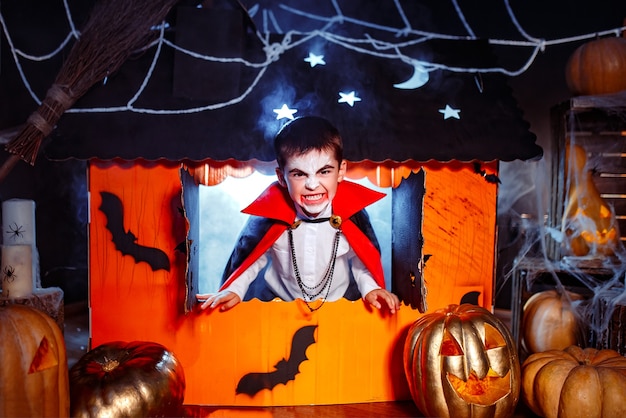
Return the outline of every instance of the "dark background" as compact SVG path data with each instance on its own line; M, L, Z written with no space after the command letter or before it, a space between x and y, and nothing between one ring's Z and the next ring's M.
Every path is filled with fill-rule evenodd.
M525 212L540 217L542 208L538 207L536 196L551 193L543 182L548 179L540 173L549 173L550 147L550 108L572 97L565 82L564 71L568 56L587 39L566 41L579 36L622 27L626 16L626 4L623 0L569 1L510 0L521 27L532 37L547 40L563 40L563 43L547 44L526 70L517 75L506 77L515 99L544 153L542 161L513 161L501 163L499 202L499 243L496 306L506 307L509 302L507 274L516 251L513 243L519 235L519 216ZM88 220L86 176L86 162L74 159L52 161L40 155L33 167L21 161L0 185L0 200L15 198L34 199L37 206L37 245L39 249L42 282L44 286L60 286L65 290L67 303L87 299L87 240L86 227ZM24 99L24 88L14 81L15 69L3 33L2 37L0 71L0 131L6 131L22 123L35 108L35 104ZM478 37L496 40L522 39L506 14L503 1L487 0L482 2L457 1ZM422 29L459 35L464 29L454 13L453 3L441 0L402 2ZM16 21L4 22L8 27L19 30L21 23L27 22L21 36L44 40L50 36L45 7L59 6L54 1L2 2L2 11L19 8ZM503 68L518 69L529 57L528 49L494 45L494 52ZM380 13L386 7L394 17L393 2L353 2L343 2L351 12ZM49 68L41 67L33 80L35 88L45 92L58 70L58 64ZM270 1L243 2L249 9L254 6L275 8L278 3ZM87 16L89 2L84 2L76 10L76 16ZM327 9L330 2L310 2ZM8 154L3 149L0 153L0 163L7 158ZM39 13L32 13L33 7L38 8ZM283 2L289 4L309 2ZM364 5L360 10L355 4ZM44 152L48 143L44 141Z

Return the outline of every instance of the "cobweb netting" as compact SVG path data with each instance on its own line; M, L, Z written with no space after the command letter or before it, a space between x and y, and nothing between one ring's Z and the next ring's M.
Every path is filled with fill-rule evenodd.
M626 252L624 245L624 231L626 224L626 96L619 94L615 96L593 96L593 108L569 108L562 111L563 144L553 144L552 166L548 159L529 163L535 168L518 172L516 186L506 191L499 209L499 216L509 218L515 232L506 244L517 251L515 261L504 270L504 281L517 280L521 291L529 294L555 287L572 307L585 329L585 344L599 348L612 348L626 355L626 290L625 286ZM571 298L567 290L584 296ZM513 204L513 200L527 203L520 205ZM520 170L513 165L505 170ZM529 210L523 214L517 210Z
M266 70L278 59L279 55L301 44L318 40L334 44L339 49L374 56L384 60L399 61L418 68L426 74L440 70L462 73L501 73L511 77L524 73L545 50L556 45L583 41L600 36L619 36L624 27L595 30L591 33L569 33L549 39L533 36L518 15L529 11L526 2L515 7L510 0L491 0L480 8L470 7L458 0L442 1L411 1L389 0L380 2L327 0L323 1L207 1L181 1L179 5L194 5L201 9L206 2L212 8L242 6L250 18L247 23L248 29L263 46L263 55L250 59L224 54L212 54L185 47L174 38L176 20L173 16L152 28L157 35L155 40L136 54L152 54L152 64L145 72L145 79L128 98L126 102L110 106L73 107L66 111L71 113L132 112L161 115L205 112L233 105L245 99L260 83ZM0 9L0 24L21 78L34 102L41 104L46 90L32 83L33 79L40 78L46 62L59 59L80 36L80 28L88 13L89 2L62 0L46 2L26 0L22 2L2 2ZM171 49L194 60L229 65L244 65L257 74L242 89L243 93L203 106L171 106L161 108L151 105L149 100L143 100L164 49ZM430 40L464 41L469 39L486 39L498 51L499 61L497 66L482 68L442 64L433 57L415 56L415 47ZM36 45L26 42L31 31L45 33ZM63 15L66 20L64 28L60 29L58 23L51 24L49 16ZM279 40L269 34L281 34ZM492 24L498 20L498 31ZM535 16L541 16L540 9Z

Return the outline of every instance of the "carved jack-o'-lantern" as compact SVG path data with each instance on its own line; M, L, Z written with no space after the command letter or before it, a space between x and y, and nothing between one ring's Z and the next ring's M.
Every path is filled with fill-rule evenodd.
M404 347L404 366L411 394L417 407L427 416L450 417L509 417L513 412L519 399L520 387L520 366L514 342L508 328L496 317L484 308L470 304L452 305L421 317L410 327Z
M570 186L562 223L565 250L575 256L597 255L612 256L620 246L618 224L614 212L601 195L592 179L590 171L587 166L587 152L582 146L574 144L573 146L566 146L566 169Z
M64 338L58 325L45 313L31 307L19 305L8 305L0 308L0 356L2 363L0 370L0 416L49 417L69 417L69 397L68 366Z

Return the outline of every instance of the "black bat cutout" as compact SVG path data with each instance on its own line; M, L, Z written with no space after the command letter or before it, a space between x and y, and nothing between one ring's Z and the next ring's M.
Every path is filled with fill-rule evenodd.
M126 231L124 228L124 218L122 201L115 194L107 192L100 192L102 202L99 208L107 218L106 228L112 233L112 241L115 245L116 249L124 255L129 255L133 257L136 263L145 262L149 264L153 271L162 269L170 271L170 263L169 258L165 252L157 248L140 245L136 243L137 238L130 230Z
M488 183L497 184L501 183L501 182L498 176L494 174L489 174L484 170L482 168L480 164L475 162L473 165L474 165L474 171L476 174L480 174Z
M182 241L175 247L175 251L178 251L185 255L187 255L187 243L186 241Z
M481 293L481 292L476 291L472 291L463 295L463 296L460 301L460 304L469 303L474 305L478 305L478 300Z
M301 327L294 334L289 359L283 358L274 366L276 370L271 372L261 373L246 373L239 381L236 390L237 394L245 393L251 397L263 389L267 389L271 390L278 384L286 384L291 380L295 380L296 375L300 373L299 368L300 364L308 359L306 355L306 350L311 344L315 343L314 332L317 326L315 325Z

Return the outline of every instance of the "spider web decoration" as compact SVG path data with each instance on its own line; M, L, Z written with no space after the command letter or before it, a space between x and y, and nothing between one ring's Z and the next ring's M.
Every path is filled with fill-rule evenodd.
M490 0L478 11L458 0L443 1L261 1L214 1L209 9L197 1L181 1L161 25L153 28L161 34L153 44L139 52L75 103L62 117L46 150L48 158L159 159L274 159L269 141L285 120L277 120L275 110L286 104L298 116L315 113L333 120L344 136L348 160L450 160L536 159L541 153L506 84L506 77L520 75L529 68L541 52L553 45L618 34L624 27L549 40L532 37L519 22L512 0ZM11 107L4 102L2 126L21 124L34 105L39 105L69 47L80 35L80 25L88 10L87 2L66 0L56 2L30 1L0 3L0 20L3 30L1 97L11 97ZM492 29L477 17L486 9L491 11L490 21L506 22L507 39L493 36ZM412 77L419 70L429 78L420 88L404 90L393 87ZM493 52L503 48L516 50L515 58L504 67ZM324 64L312 66L305 59L312 53L323 58ZM461 113L445 119L439 111L448 107ZM349 103L338 101L342 94L357 97ZM155 138L173 138L161 141L154 147Z

